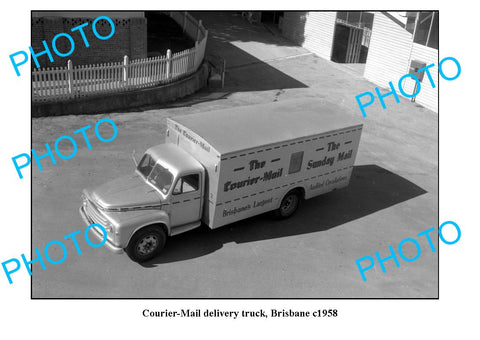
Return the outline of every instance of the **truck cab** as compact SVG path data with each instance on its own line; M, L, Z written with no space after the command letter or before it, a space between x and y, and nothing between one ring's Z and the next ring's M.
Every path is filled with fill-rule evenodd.
M187 152L173 144L161 144L148 149L142 157L135 170L134 174L121 177L106 183L94 189L86 189L83 193L83 202L80 212L86 223L97 223L103 225L107 233L107 240L106 244L112 251L120 253L125 249L131 258L136 261L144 261L156 256L165 244L167 236L175 235L198 227L201 223L204 201L205 179L205 171L203 166ZM103 239L104 235L98 228L91 228L98 239Z

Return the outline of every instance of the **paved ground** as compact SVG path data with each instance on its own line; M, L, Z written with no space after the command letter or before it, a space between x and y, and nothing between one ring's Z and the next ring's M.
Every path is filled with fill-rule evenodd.
M170 239L162 255L143 266L133 262L125 255L116 255L103 248L92 249L79 237L82 255L77 255L73 245L68 243L68 259L57 266L49 264L46 271L34 264L33 297L369 297L438 297L438 253L430 252L426 239L419 239L423 252L418 260L396 267L392 260L386 262L387 273L382 273L378 266L366 273L368 282L362 282L354 260L378 251L385 257L389 245L397 246L401 240L438 225L438 184L437 114L403 99L400 105L390 101L387 111L375 106L368 110L359 151L350 186L346 189L305 202L296 216L286 221L274 221L267 214L212 231L202 228ZM99 143L91 133L93 149L89 151L80 141L77 155L71 160L60 161L54 166L46 164L43 172L33 169L33 246L41 248L50 241L85 227L78 213L81 191L84 187L97 185L134 169L130 154L133 149L140 153L150 146L163 141L166 117L236 106L287 100L293 98L318 98L340 103L352 116L361 116L353 97L375 86L346 68L321 59L258 26L252 26L240 18L218 12L214 14L198 13L210 31L209 53L228 58L226 89L217 93L203 92L165 108L151 108L130 112L91 116L70 116L33 119L33 148L40 151L46 142L53 146L57 138L106 117L112 118L119 128L119 135L111 144ZM406 256L413 256L415 250L405 246Z

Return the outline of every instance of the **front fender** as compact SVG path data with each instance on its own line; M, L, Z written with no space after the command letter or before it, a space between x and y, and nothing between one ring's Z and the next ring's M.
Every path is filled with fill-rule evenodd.
M164 224L167 230L167 235L171 235L170 224L170 219L168 214L164 210L156 209L150 210L129 211L121 212L108 212L114 222L115 236L115 242L118 247L125 248L129 242L134 233L144 227L155 224Z

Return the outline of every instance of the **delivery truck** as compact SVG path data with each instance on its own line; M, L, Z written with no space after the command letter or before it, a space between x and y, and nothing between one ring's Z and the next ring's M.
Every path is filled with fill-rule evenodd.
M107 239L106 246L118 254L125 250L133 260L141 262L157 256L166 243L167 237L185 232L204 224L213 229L272 210L279 218L288 218L294 214L302 200L314 197L348 185L358 148L363 125L334 103L318 101L293 100L259 105L252 105L167 118L166 143L150 147L139 161L133 174L119 178L95 188L83 191L83 203L79 211L87 224L97 223L104 227ZM99 239L104 240L105 234L101 228L91 228Z

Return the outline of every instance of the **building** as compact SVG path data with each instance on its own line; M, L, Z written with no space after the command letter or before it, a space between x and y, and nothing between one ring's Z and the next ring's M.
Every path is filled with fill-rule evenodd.
M371 33L373 18L373 14L368 12L283 12L283 16L279 21L279 28L284 36L320 56L326 59L343 63L365 63L368 52L369 37Z
M67 12L49 11L32 11L31 33L31 47L37 53L45 50L42 41L46 41L51 50L52 39L59 33L67 33L73 38L75 46L74 52L66 58L59 57L52 52L54 60L53 64L45 54L38 57L39 62L42 67L65 67L69 58L75 65L80 65L123 61L125 54L132 59L147 58L147 22L144 12L102 12L80 11ZM92 29L92 23L98 16L107 16L114 22L115 28L114 35L107 40L100 40L94 36ZM96 27L100 35L107 36L111 29L109 23L102 19L97 23ZM64 37L57 40L56 47L62 53L69 51L70 42ZM87 26L82 29L90 46L87 48L79 31L72 32L71 29L88 21ZM32 69L36 64L32 62Z
M421 85L421 91L413 100L434 112L438 112L438 44L439 37L438 12L405 12L401 13L377 12L374 19L369 51L364 74L365 78L382 87L388 88L390 80L396 87L399 79L405 74L414 72L415 65L423 66L432 64L436 65L429 69L436 87L432 88L428 77L424 75ZM405 92L411 94L416 92L415 81L408 77L401 86Z
M423 65L436 64L430 70L435 84L438 84L438 12L346 12L316 11L314 12L261 12L256 14L256 21L276 26L286 38L325 59L340 63L357 63L364 64L363 76L367 79L380 87L388 89L390 80L397 88L398 80L404 75ZM438 112L438 86L432 88L429 78L424 76L421 83L421 91L413 100L434 112ZM405 93L416 93L415 81L408 77L402 85Z

